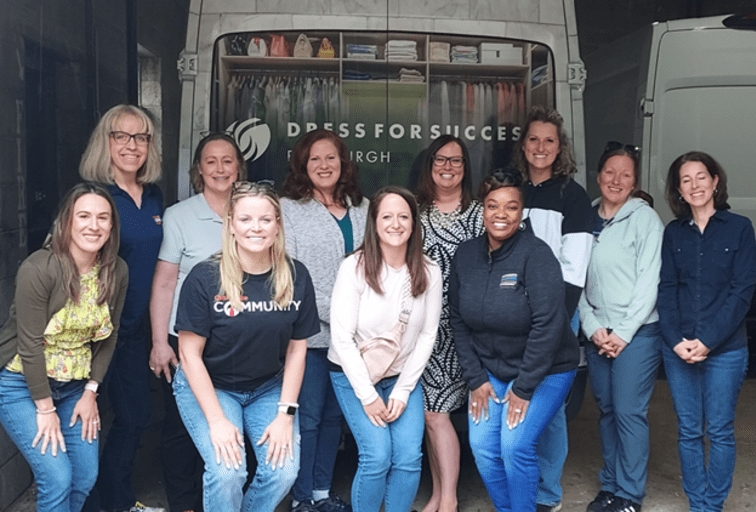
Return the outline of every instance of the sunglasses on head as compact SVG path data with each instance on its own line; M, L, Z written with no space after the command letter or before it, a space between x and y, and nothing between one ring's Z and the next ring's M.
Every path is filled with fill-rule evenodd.
M237 181L233 183L232 188L233 192L245 193L257 189L267 190L274 191L275 182L271 180L264 179L256 182L248 181Z
M604 150L604 152L612 151L622 149L631 155L637 158L639 156L641 148L637 146L627 144L623 144L618 141L608 141Z

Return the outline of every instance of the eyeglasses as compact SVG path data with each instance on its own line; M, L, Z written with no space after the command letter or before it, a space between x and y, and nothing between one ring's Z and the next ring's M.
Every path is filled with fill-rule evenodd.
M151 135L146 133L130 134L126 132L120 131L114 131L109 133L110 135L118 145L126 145L133 138L137 145L143 146L148 144L151 140Z
M439 166L444 166L448 162L450 162L452 167L458 168L463 166L465 161L463 157L447 157L439 155L435 155L433 158L434 165Z
M641 149L639 146L635 146L627 144L623 144L617 141L608 141L604 150L605 153L611 151L622 149L626 151L629 154L637 158L639 156Z
M145 146L151 142L153 136L148 133L136 133L133 135L129 133L123 132L110 132L110 135L117 144L124 146L132 139L140 146Z
M275 182L271 180L264 179L256 182L248 181L237 181L232 184L232 192L245 193L260 190L274 192Z

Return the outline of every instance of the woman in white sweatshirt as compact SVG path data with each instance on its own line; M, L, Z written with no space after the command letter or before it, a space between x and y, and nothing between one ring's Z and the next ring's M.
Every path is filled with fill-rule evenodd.
M338 401L358 445L359 463L352 487L351 498L354 512L377 512L385 500L387 511L401 512L410 510L419 484L421 468L421 445L424 428L424 411L422 389L417 384L432 350L439 321L442 291L442 279L439 266L423 255L417 203L410 192L400 187L388 186L379 190L370 204L364 242L356 252L345 259L339 270L331 302L331 326L332 342L328 357L331 364L331 378ZM368 340L385 335L400 324L400 315L404 324L397 351L386 350L385 371L378 371L377 349L360 352Z

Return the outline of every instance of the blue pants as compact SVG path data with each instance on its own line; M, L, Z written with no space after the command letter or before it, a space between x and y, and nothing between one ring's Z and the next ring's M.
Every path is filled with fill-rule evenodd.
M299 412L301 439L301 455L299 475L293 486L292 495L296 501L312 500L313 490L330 491L336 457L341 437L343 418L342 412L333 390L328 369L327 348L307 349L305 372L299 397Z
M152 405L149 382L150 377L148 357L143 335L123 336L119 333L119 338L106 376L103 383L110 399L114 414L114 419L103 448L97 484L86 504L86 511L113 510L128 510L137 501L131 485L133 462L143 433L149 423Z
M645 491L649 445L648 407L656 380L657 372L661 359L661 334L658 321L641 327L628 345L617 358L609 358L598 353L598 348L591 342L586 347L590 382L594 397L601 413L599 421L604 461L604 466L599 476L603 490L641 504Z
M482 418L477 424L468 416L470 443L480 475L498 512L535 512L539 472L536 454L536 445L541 434L558 409L562 406L576 372L574 371L546 376L535 390L528 407L525 419L520 425L510 431L505 424L509 403L496 404L492 399L488 399L489 419ZM499 398L503 399L512 384L501 382L489 373L489 380Z
M555 506L561 501L562 495L561 478L564 464L568 455L568 434L567 421L565 411L567 404L563 403L540 436L537 447L537 455L540 474L537 497L537 503L551 506ZM575 311L569 327L577 334L579 327L579 312Z
M277 376L252 391L242 393L214 389L225 417L249 437L258 461L256 474L246 493L242 492L247 476L246 452L242 448L242 461L239 469L227 468L223 462L217 464L214 448L210 440L208 423L190 387L183 371L180 366L174 377L174 394L183 421L204 461L205 469L203 477L203 508L209 512L273 512L291 488L298 474L300 451L298 417L294 418L294 461L286 457L283 468L273 468L265 462L268 444L256 445L265 430L278 414L278 403L281 395L282 379Z
M81 419L77 420L73 427L68 427L74 408L83 393L85 381L79 380L64 382L49 380L53 402L56 408L67 451L63 452L58 448L57 456L53 456L49 444L45 454L41 454L41 442L33 449L32 442L37 433L36 407L31 397L24 375L4 369L0 371L0 422L8 435L28 462L34 474L38 489L37 512L79 512L97 477L98 445L96 440L90 443L81 439Z
M333 387L345 417L357 443L359 455L358 468L352 484L351 501L354 512L378 512L385 500L385 512L410 512L420 481L422 456L421 447L424 429L424 406L421 386L417 385L410 394L403 414L385 427L377 427L371 423L345 374L340 372L331 372ZM374 386L382 400L387 403L397 377L382 380Z
M736 456L734 428L735 411L739 393L746 374L748 362L748 351L746 347L731 351L708 356L704 361L692 364L686 363L664 343L662 350L665 368L678 421L678 443L684 491L689 498L691 512L710 512L721 511L731 488ZM710 442L707 467L705 450L704 433Z

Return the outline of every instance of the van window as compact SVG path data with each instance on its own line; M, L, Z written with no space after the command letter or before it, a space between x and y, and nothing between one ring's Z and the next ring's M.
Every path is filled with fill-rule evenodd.
M359 168L362 190L368 194L388 183L414 187L424 150L434 138L448 132L464 140L470 152L474 188L491 169L507 164L528 109L535 104L554 106L555 87L552 51L547 46L512 39L405 32L337 31L307 32L284 31L225 34L215 44L210 129L233 132L247 159L249 180L269 179L280 185L287 171L290 152L297 139L314 128L329 128L343 138Z

